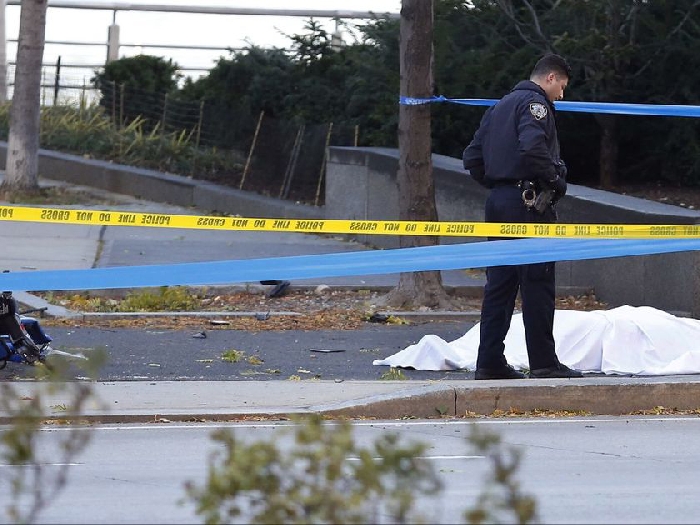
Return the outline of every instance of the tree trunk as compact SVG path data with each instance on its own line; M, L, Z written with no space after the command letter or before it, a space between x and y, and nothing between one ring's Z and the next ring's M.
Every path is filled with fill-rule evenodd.
M6 0L0 0L0 103L5 103L7 99L7 64L6 41Z
M414 221L438 221L432 167L431 120L430 105L418 105L400 105L398 137L400 158L398 172L399 214L401 220ZM406 97L425 98L432 96L433 82L433 0L402 0L400 34L400 91ZM387 295L382 302L392 306L447 306L449 300L443 287L440 271L401 273L398 286ZM438 236L400 236L400 248L437 245L440 241Z
M599 166L600 172L600 184L603 189L612 189L617 183L618 140L617 133L617 117L614 115L606 115L602 114L595 117L601 129Z
M21 3L19 39L15 75L14 91L10 113L10 126L5 179L2 186L8 191L31 191L38 190L38 154L39 144L41 75L45 36L47 0L26 0Z

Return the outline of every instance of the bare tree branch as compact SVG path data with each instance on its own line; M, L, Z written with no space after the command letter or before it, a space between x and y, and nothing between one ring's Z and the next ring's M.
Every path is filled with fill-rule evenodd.
M532 5L526 0L522 0L524 5L528 10L532 19L532 25L521 22L516 16L512 1L508 0L497 0L498 5L502 11L513 24L520 37L528 44L544 52L553 52L553 47L543 32L540 24L538 15ZM538 42L530 37L522 28L534 27Z

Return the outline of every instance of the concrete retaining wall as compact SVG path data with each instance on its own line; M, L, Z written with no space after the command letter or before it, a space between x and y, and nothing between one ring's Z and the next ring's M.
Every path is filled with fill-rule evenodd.
M162 202L185 207L195 207L201 210L251 217L269 217L316 219L325 217L325 210L321 207L303 205L288 201L266 197L253 193L190 178L151 170L137 168L46 150L40 150L39 161L39 172L42 177L100 189L120 194L128 195L155 202ZM0 166L6 165L7 142L0 142Z
M383 148L352 148L330 147L327 165L325 207L297 204L175 175L114 164L40 149L39 170L42 177L101 189L154 201L196 208L205 213L217 212L248 217L277 217L282 218L395 220L398 216L398 193L396 181L398 166L398 150ZM593 289L598 297L613 306L627 304L635 306L648 305L674 313L700 318L700 265L696 251L671 254L624 257L584 261L562 262L557 265L557 284L562 287ZM559 204L560 222L569 223L700 224L700 212L570 184L567 196ZM438 215L442 221L482 221L487 191L466 176L460 160L434 154L433 159ZM377 236L356 236L359 241L382 248L398 247L397 237ZM441 242L446 243L482 241L481 238L442 237ZM0 141L0 164L5 166L7 144Z
M566 261L557 264L557 284L563 287L592 288L600 299L612 305L651 306L678 314L700 317L698 262L697 251L660 255L634 256L583 261ZM398 217L398 193L396 180L399 156L397 150L382 148L353 148L331 147L327 165L326 184L326 205L328 218L367 220L390 220ZM560 223L640 224L700 224L700 212L660 203L571 184L567 193L558 206ZM462 167L460 159L432 155L436 200L439 221L483 221L487 191L468 177ZM355 237L363 242L382 248L398 247L397 237L364 235ZM442 237L441 243L483 241L483 238Z

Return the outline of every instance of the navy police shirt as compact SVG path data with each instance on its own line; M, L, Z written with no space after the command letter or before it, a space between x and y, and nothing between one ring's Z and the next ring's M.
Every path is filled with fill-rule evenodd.
M559 145L555 121L555 109L553 103L548 100L543 89L529 79L518 83L513 90L486 111L472 141L463 152L463 166L470 171L476 181L485 186L493 187L496 183L523 180L538 180L549 181L557 177L557 162L561 163Z

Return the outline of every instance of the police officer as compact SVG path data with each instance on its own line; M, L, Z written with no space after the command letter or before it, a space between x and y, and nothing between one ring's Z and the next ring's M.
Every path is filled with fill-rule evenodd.
M548 53L536 63L528 80L520 81L511 92L486 111L472 141L463 152L463 164L477 182L491 190L485 205L485 222L506 223L549 223L557 221L554 203L566 194L566 165L561 159L555 119L554 101L562 99L571 75L571 68L563 57ZM555 262L533 264L494 266L486 269L487 280L482 305L480 327L480 339L475 379L514 379L528 377L507 363L504 355L506 335L509 329L517 295L520 290L524 326L531 377L542 378L582 377L581 373L560 363L555 352L553 329L555 306Z

